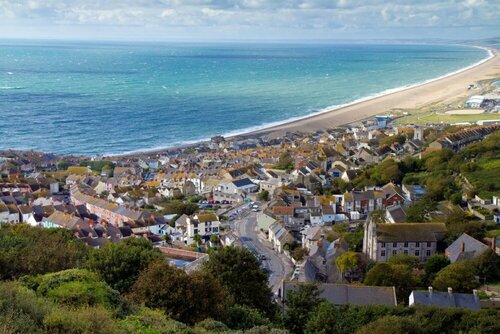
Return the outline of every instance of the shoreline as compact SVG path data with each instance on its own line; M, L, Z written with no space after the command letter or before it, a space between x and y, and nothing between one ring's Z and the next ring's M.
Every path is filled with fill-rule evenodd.
M308 133L345 125L384 113L389 113L395 109L412 109L441 100L462 95L468 92L467 85L486 79L488 75L494 74L496 66L500 72L497 50L485 47L467 45L471 47L481 49L489 52L487 57L473 64L438 77L429 79L422 82L386 90L376 94L358 99L348 103L327 107L314 113L285 120L240 130L235 130L221 135L227 139L250 138L277 132L289 132L298 131ZM151 155L195 146L210 141L209 137L168 147L160 147L126 152L122 153L101 155L107 157L125 157Z

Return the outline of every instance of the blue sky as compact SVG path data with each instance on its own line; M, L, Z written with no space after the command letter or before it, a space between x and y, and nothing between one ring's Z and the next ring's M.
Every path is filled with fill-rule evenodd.
M0 0L0 38L39 38L62 39L123 40L298 40L389 39L441 38L446 39L478 39L500 36L500 0L394 0L275 0L271 1L257 0L17 0Z

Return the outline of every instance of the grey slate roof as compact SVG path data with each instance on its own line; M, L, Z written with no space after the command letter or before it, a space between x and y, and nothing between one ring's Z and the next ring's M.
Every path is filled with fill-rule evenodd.
M239 188L242 187L246 186L255 185L249 178L246 178L242 179L234 181L233 182L234 185Z
M337 305L345 305L349 304L360 305L378 305L397 306L395 287L358 286L343 284L334 284L324 283L318 285L321 292L320 297L325 299L331 303ZM282 298L286 300L286 295L287 291L299 289L297 288L302 284L298 282L287 282L282 283Z
M480 302L478 297L473 294L443 292L412 291L413 298L414 304L419 305L429 305L448 308L451 307L456 307L468 309L473 310L480 310Z
M393 206L387 207L386 210L387 214L391 216L395 223L402 223L406 221L406 214L402 207L399 205L395 205Z
M453 242L445 251L445 252L451 263L456 262L460 260L471 259L476 257L480 255L487 250L489 247L481 242L470 236L465 233L463 233L460 237Z

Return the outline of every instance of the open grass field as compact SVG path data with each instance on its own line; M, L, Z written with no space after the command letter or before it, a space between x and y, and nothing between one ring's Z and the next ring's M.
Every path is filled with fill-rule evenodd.
M407 116L397 120L397 123L402 125L407 124L419 124L421 125L434 123L460 123L467 122L474 123L480 120L500 120L500 114L490 114L460 115L453 115L441 113L433 112L424 112L418 113L419 112Z

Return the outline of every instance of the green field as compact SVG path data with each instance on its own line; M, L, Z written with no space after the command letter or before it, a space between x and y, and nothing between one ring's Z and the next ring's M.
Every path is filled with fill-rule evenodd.
M397 124L417 124L440 123L458 123L467 122L474 123L480 120L500 120L500 114L492 114L488 113L484 114L468 115L452 115L440 113L432 112L424 112L418 113L407 116L397 120Z

